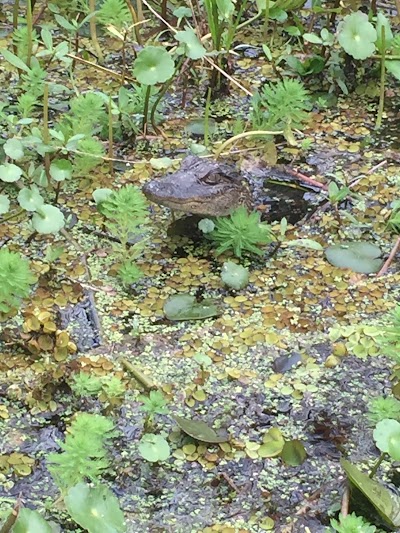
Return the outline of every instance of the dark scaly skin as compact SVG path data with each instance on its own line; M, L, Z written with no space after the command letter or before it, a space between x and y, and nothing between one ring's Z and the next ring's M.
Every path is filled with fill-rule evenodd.
M227 215L240 206L244 205L251 211L253 203L252 195L246 181L238 175L233 167L194 156L189 156L183 160L181 167L177 172L155 179L144 185L143 192L149 200L160 205L168 207L173 210L206 216L223 216Z

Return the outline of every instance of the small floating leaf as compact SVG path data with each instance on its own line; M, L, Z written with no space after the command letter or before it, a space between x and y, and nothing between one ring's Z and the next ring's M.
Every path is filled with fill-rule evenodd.
M272 428L263 436L263 443L258 450L258 455L263 458L271 457L275 457L279 455L282 451L285 443L283 436L281 432L278 428Z
M367 274L377 272L382 265L381 252L379 247L371 243L359 241L361 242L346 242L328 247L325 251L326 259L333 265L342 268L349 268L355 272Z
M298 466L302 464L306 458L307 454L305 449L302 443L298 439L294 439L290 441L286 441L284 445L281 453L281 457L284 462L288 465L293 466Z
M228 441L228 435L219 435L203 421L197 421L180 417L173 417L182 431L193 438L200 441L208 443L220 443Z
M200 302L197 302L195 296L186 293L184 294L179 294L171 296L164 305L164 311L165 315L168 319L177 321L182 320L194 320L203 319L219 315L221 312L214 299L205 299Z

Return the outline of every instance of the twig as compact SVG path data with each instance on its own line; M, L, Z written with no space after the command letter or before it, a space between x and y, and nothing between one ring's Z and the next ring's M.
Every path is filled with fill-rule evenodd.
M19 499L18 499L13 509L7 518L0 530L0 533L9 533L13 527L18 517L18 514L21 503Z
M400 247L400 237L399 235L391 251L389 256L385 262L384 264L376 275L376 277L379 277L386 273L389 267L398 251Z
M285 170L294 177L304 182L316 187L324 190L328 190L328 186L325 184L319 182L293 169L286 168Z
M341 515L344 517L348 516L349 504L350 493L348 485L347 485L344 490L342 497L341 506Z
M130 372L131 372L135 379L147 390L152 390L157 389L156 385L152 382L151 378L149 378L142 373L138 368L124 358L122 356L119 360L124 368Z
M66 54L66 56L71 58L74 60L84 64L92 67L97 70L99 70L105 72L111 76L120 80L122 79L122 75L107 68L97 64L84 59L80 57L73 54ZM124 79L133 82L137 81L135 79L129 76L124 75Z

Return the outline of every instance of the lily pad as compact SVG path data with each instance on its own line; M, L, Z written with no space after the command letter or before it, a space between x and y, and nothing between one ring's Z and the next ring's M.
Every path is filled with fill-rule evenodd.
M302 464L305 460L307 456L306 450L301 442L297 438L290 441L286 441L284 445L281 453L281 457L285 464L292 466L298 466Z
M82 527L90 533L122 533L126 531L126 527L123 514L119 506L118 500L107 486L91 487L84 483L80 483L69 490L65 498L65 504L72 518Z
M166 317L170 320L176 321L185 320L195 320L208 318L220 315L221 311L216 303L215 299L208 298L204 299L199 303L194 296L186 293L184 294L179 294L171 296L164 305L164 312Z
M228 441L228 434L222 435L218 434L203 421L197 421L176 416L174 418L181 430L188 435L197 440L208 443L220 443Z
M381 266L383 262L381 258L381 251L379 247L373 244L366 242L344 242L340 244L328 247L325 251L326 259L333 265L342 268L349 268L355 272L367 274L377 272Z

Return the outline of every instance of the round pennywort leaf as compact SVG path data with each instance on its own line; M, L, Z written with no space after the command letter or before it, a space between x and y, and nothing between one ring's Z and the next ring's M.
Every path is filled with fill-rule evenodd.
M0 165L0 180L4 181L5 182L10 183L18 181L22 175L22 169L16 165L15 165L11 163L6 163L2 165Z
M384 419L377 423L373 435L376 445L382 452L386 452L396 461L400 460L400 424L398 421L391 419Z
M138 55L134 63L133 75L137 78L138 82L144 85L153 85L167 81L174 74L174 62L169 53L163 47L150 46L146 46Z
M22 143L19 139L15 138L9 138L3 146L4 151L6 155L12 159L17 161L23 158L24 156L23 144Z
M44 199L40 194L38 188L34 185L29 188L24 188L19 192L18 197L18 202L21 207L26 210L34 212L35 211L44 204Z
M50 174L53 179L58 182L64 181L72 177L72 166L71 162L66 159L56 159L51 163L50 168Z
M194 60L200 59L204 57L206 53L206 50L203 46L192 28L185 29L187 30L176 32L175 37L177 40L185 45L185 52L187 57Z
M7 196L2 194L0 196L0 214L4 214L8 212L9 211L10 203L10 202Z
M35 231L42 234L53 234L57 233L64 227L65 223L64 216L60 209L54 206L47 204L42 204L32 218L32 224Z
M141 439L139 443L139 451L142 457L148 461L153 462L163 461L167 459L170 455L170 448L168 442L162 436L154 434L145 434Z
M377 39L377 33L375 29L368 19L368 16L360 11L358 11L351 14L347 15L338 27L338 39L340 44L347 53L356 59L365 59L371 56L375 51L375 42Z

